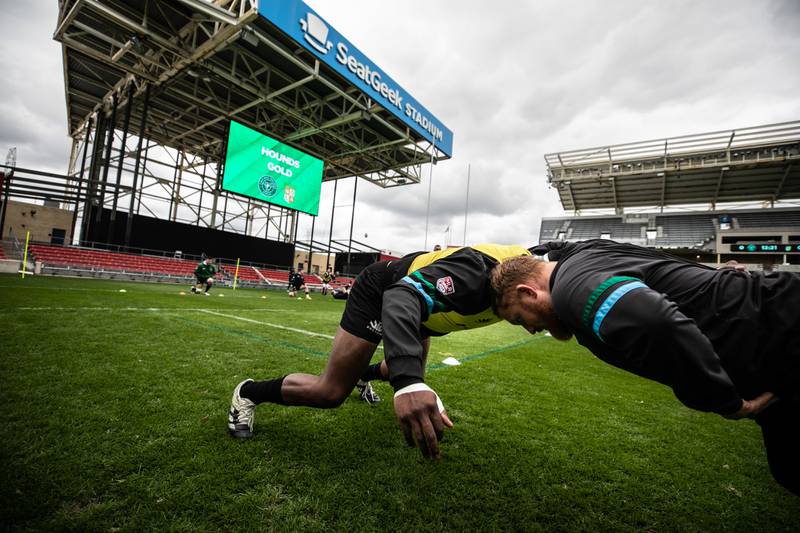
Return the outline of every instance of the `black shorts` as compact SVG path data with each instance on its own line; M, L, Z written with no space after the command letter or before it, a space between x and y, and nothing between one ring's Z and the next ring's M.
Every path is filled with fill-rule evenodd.
M291 283L290 285L294 290L298 290L304 287L304 283Z
M787 397L783 397L756 416L755 420L761 428L767 455L768 464L775 480L794 494L800 496L800 458L797 453L798 447L798 439L796 435L796 422L800 416L800 393L796 393Z
M340 325L348 333L372 343L380 343L382 339L382 327L381 318L383 293L388 286L392 284L395 278L396 269L391 261L381 261L368 266L358 275L350 291Z
M204 277L196 276L197 282L197 284L207 284L208 280L212 278L206 277Z

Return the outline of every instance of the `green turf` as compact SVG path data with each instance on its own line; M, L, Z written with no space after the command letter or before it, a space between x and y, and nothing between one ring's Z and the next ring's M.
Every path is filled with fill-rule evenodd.
M402 441L389 400L369 408L353 395L337 410L260 406L257 412L255 439L243 443L230 439L225 431L226 412L232 388L244 377L271 378L293 371L320 372L331 340L273 327L284 326L332 336L344 303L316 296L312 301L291 300L282 292L213 290L211 297L180 295L183 286L34 277L26 279L0 275L0 499L0 529L79 531L516 531L798 531L800 500L777 486L769 474L757 425L750 421L734 422L681 407L668 389L607 366L573 343L562 343L503 324L432 340L427 382L439 392L456 426L446 434L440 461L425 461ZM391 398L391 387L381 382L375 388L385 399ZM464 362L456 368L440 364L449 355Z

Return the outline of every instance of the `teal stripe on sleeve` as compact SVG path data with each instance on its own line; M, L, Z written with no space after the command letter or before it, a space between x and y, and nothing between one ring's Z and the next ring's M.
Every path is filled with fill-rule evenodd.
M640 281L635 281L617 287L606 299L596 312L593 323L593 330L599 339L603 340L600 334L600 328L604 319L619 299L632 290L639 288L648 288L645 284Z
M420 283L414 280L410 276L405 276L400 280L411 285L422 295L426 303L429 316L433 311L434 303L433 299L429 296Z
M641 281L640 279L627 276L614 276L607 279L594 290L587 301L582 314L582 322L584 326L588 326L593 306L606 290L608 290L611 286L624 281Z

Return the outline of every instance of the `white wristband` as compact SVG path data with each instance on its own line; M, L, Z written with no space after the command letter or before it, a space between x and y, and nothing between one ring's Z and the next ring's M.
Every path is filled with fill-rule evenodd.
M444 412L444 407L442 402L437 393L432 389L424 383L415 383L402 388L395 392L394 399L401 395L416 392L428 391L433 393L436 397L437 406L440 413Z

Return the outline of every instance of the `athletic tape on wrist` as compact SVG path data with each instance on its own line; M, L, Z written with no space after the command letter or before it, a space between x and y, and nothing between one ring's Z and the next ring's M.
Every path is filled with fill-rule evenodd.
M433 393L436 397L437 406L440 413L444 412L444 407L442 402L437 393L432 389L424 383L415 383L402 388L395 392L394 399L401 395L416 392L428 391Z

